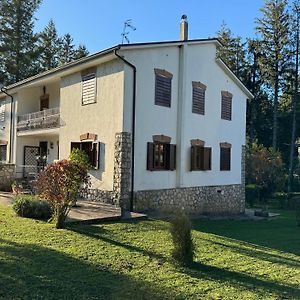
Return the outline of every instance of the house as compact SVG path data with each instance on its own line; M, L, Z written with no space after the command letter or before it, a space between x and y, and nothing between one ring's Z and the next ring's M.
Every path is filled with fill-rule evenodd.
M217 47L221 46L217 39L188 40L187 22L184 16L181 21L181 39L177 41L119 45L71 63L24 80L8 87L6 93L0 93L0 158L16 165L16 176L29 176L43 166L56 160L68 158L72 148L80 148L88 154L93 167L90 171L93 186L85 197L108 202L118 202L124 209L131 210L185 209L193 213L240 213L244 211L244 175L246 101L253 96L243 84L216 54Z

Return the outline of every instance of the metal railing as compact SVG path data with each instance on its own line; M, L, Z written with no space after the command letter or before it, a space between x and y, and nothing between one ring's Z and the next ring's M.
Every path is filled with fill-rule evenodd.
M22 115L18 116L17 129L17 131L22 131L40 129L55 128L60 126L60 107L55 107L57 108L53 108L37 112Z

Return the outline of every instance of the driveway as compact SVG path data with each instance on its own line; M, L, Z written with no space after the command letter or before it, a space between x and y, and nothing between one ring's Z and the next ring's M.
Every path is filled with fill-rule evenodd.
M14 195L12 193L4 192L0 192L0 205L9 206L13 205L12 204Z

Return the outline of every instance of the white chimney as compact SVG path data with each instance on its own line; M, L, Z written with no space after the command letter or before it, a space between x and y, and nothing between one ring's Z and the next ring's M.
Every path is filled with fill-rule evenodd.
M186 15L182 15L180 25L180 40L183 41L187 41L188 39L188 26L187 17Z

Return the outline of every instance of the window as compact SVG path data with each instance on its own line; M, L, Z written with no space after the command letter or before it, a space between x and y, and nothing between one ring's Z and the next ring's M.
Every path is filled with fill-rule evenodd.
M98 142L87 141L83 141L81 142L72 142L71 145L71 151L74 149L79 149L86 153L88 155L90 164L96 169L99 169L99 167L100 143Z
M158 105L167 107L171 107L171 83L173 75L165 70L155 69L155 105Z
M3 101L1 102L0 103L0 122L6 121L5 120L5 102Z
M192 94L192 112L195 113L203 115L205 114L205 96L206 86L200 82L192 82L193 91Z
M7 160L7 145L0 145L0 161L4 161L3 162Z
M82 105L85 105L89 104L96 103L97 82L96 73L96 68L90 68L81 72L82 80Z
M221 94L221 118L225 120L231 120L232 118L232 94L226 91L222 91Z
M230 171L231 167L231 144L227 143L220 143L220 170L223 171Z
M156 170L171 170L171 171L176 169L176 145L172 144L165 143L159 142L148 142L147 145L147 170L153 171Z
M208 147L200 146L191 146L191 171L200 170L204 171L209 170L211 170L211 155L212 149Z

